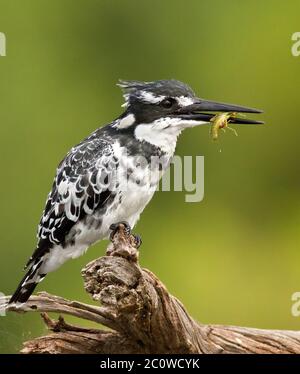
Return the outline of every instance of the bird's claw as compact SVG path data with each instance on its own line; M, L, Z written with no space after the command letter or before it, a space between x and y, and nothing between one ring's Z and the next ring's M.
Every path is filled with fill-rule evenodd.
M139 235L132 235L134 236L135 244L135 248L137 249L141 246L142 242L141 236Z
M113 256L122 257L134 262L137 262L139 253L138 249L142 243L141 237L138 235L134 235L131 233L131 229L130 225L126 222L122 221L111 225L110 228L112 231L110 237L111 242L107 249L106 255Z
M111 223L110 230L112 230L110 234L110 240L112 241L115 235L121 227L124 233L125 234L129 236L131 233L131 228L128 222L124 221L120 221L120 222L112 224Z
M121 221L113 224L110 226L110 230L112 230L110 234L110 240L113 242L117 233L121 234L121 237L126 238L128 238L124 240L129 240L133 246L137 249L141 246L142 242L140 235L134 235L132 234L130 225L125 221Z

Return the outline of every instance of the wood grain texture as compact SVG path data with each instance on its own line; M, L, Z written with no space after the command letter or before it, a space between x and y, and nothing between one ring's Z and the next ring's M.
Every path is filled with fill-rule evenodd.
M103 353L107 354L120 353L235 353L300 353L300 332L294 331L265 330L233 326L203 325L195 321L187 312L184 306L174 296L170 295L166 288L158 278L147 269L142 269L138 263L138 254L135 237L128 233L121 224L107 250L107 255L88 263L82 271L85 289L100 306L93 306L51 295L43 292L31 297L29 301L18 309L10 306L9 311L20 312L38 311L42 313L43 320L51 331L48 335L25 342L21 353ZM47 312L54 312L71 315L98 323L100 329L89 329L67 324L61 316L56 322L48 317ZM2 308L10 297L1 299Z

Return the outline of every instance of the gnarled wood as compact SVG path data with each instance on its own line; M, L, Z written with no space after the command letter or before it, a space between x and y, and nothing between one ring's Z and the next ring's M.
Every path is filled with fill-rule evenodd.
M126 232L122 224L115 234L105 256L91 262L82 270L85 289L101 306L94 306L68 300L45 293L40 293L36 296L32 296L27 303L18 308L10 307L9 310L18 312L39 311L48 327L53 333L24 343L21 353L104 353L108 354L119 353L300 353L300 332L290 331L264 330L231 326L201 325L191 318L181 303L173 296L169 294L166 288L155 275L148 270L141 268L137 262L138 256L135 237ZM99 323L99 329L89 329L67 324L61 316L57 322L48 317L47 312L54 312L71 315ZM2 299L2 306L7 302L9 298ZM102 326L106 326L111 330L103 330Z

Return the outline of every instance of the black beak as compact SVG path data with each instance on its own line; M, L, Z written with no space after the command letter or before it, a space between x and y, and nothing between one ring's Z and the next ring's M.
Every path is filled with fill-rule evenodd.
M258 109L229 104L199 99L192 104L178 110L177 115L184 119L197 120L201 121L208 122L214 117L216 112L244 113L262 113L262 111ZM243 118L235 117L230 120L231 123L238 124L262 124L265 122ZM213 112L211 113L202 113L204 112Z

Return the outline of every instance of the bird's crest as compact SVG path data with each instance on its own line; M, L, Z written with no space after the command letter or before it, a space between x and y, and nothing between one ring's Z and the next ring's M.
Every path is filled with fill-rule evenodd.
M137 90L143 89L146 85L150 83L151 82L146 82L131 80L121 80L121 78L117 84L117 86L121 87L124 93L130 93Z
M123 95L125 102L122 106L123 107L127 107L129 103L129 96L133 94L138 91L142 90L148 82L137 81L131 80L121 80L121 78L117 84L117 86L118 86L122 89Z

